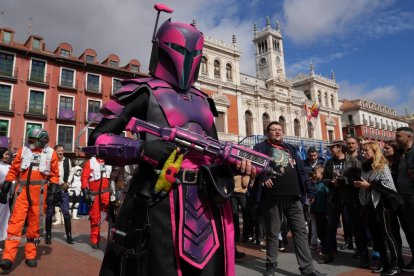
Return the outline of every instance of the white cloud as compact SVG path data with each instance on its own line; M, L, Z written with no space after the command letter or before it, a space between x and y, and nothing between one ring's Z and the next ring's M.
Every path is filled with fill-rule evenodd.
M386 105L390 107L394 107L401 101L400 94L396 86L392 85L381 87L377 87L373 89L369 89L367 83L352 84L347 81L343 81L339 83L340 87L339 92L339 98L351 100L356 99L363 99L380 104Z
M348 53L344 52L334 52L328 55L324 55L323 57L319 56L314 56L304 59L302 59L298 61L291 64L287 63L287 70L288 76L293 77L299 73L309 72L311 62L314 66L316 72L317 70L318 65L323 64L330 63L335 60L341 58Z
M396 0L387 0L383 1L379 0L349 0L345 1L341 0L314 0L310 1L304 0L290 0L284 2L283 8L284 12L285 27L286 33L294 42L302 43L316 41L323 37L325 39L331 36L337 36L351 31L362 22L367 22L371 20L377 21L371 15L375 12L390 6ZM386 20L382 18L377 20ZM370 32L370 30L365 31Z

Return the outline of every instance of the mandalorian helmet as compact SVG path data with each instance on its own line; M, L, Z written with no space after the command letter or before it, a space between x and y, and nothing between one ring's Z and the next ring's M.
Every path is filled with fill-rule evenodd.
M178 22L173 22L169 19L161 25L156 34L152 50L150 65L150 74L153 76L163 80L175 87L183 90L190 88L197 79L201 60L204 41L203 34L192 25Z
M42 149L47 145L49 141L49 137L48 132L43 129L39 128L32 128L28 131L27 138L27 144L30 149Z

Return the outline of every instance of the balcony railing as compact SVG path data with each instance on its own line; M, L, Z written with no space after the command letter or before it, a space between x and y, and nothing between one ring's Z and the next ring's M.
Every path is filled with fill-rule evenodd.
M380 123L378 122L376 122L375 125L376 128L380 128Z
M56 118L60 120L71 121L75 121L76 119L76 113L75 111L70 109L65 109L61 108L57 110L57 114Z
M58 88L70 90L77 90L78 88L78 82L79 81L75 80L71 82L70 82L66 80L63 80L60 78L59 77Z
M99 85L89 85L85 84L85 92L95 94L103 94L103 89L104 87L102 83L99 87Z
M17 83L18 75L18 69L16 68L13 70L0 70L0 80L9 81L16 83Z
M0 114L3 115L14 115L14 104L15 106L14 102L11 104L8 103L4 103L0 102Z
M25 106L25 111L24 116L27 117L35 118L40 119L47 119L47 115L48 107L49 106L45 105L44 108L38 108L34 106L31 106L26 103Z
M28 84L43 87L48 88L50 84L50 74L46 74L46 76L40 76L33 74L29 71L29 77L27 81Z
M370 126L374 126L374 121L370 121L369 124Z
M86 120L89 122L93 121L94 122L100 122L102 119L103 115L101 113L97 113L89 112L88 111Z
M367 119L363 119L363 123L364 125L368 125L368 120Z
M354 121L352 120L348 120L348 121L347 125L352 126L354 125Z

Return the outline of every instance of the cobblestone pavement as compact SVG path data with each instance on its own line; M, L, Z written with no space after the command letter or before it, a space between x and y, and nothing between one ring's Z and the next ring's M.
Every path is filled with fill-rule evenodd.
M102 238L101 243L101 248L97 250L92 249L89 244L89 223L87 216L83 216L81 220L72 221L73 235L76 243L72 245L65 243L64 226L53 226L53 237L51 246L45 245L43 240L40 244L38 250L38 265L35 269L27 267L24 262L24 254L22 244L20 247L12 269L8 275L27 276L31 276L35 275L44 276L98 275L106 241L107 227L107 222L103 225L101 233ZM314 255L315 265L318 270L329 275L338 275L349 276L353 275L364 276L373 275L370 270L357 269L358 261L352 258L353 251L349 250L340 250L334 263L327 265L316 264L319 256ZM236 271L238 276L247 276L262 275L265 266L264 261L265 257L265 253L260 251L258 246L248 243L237 243L238 250L246 253L246 258L236 262ZM298 275L299 272L291 240L289 240L285 253L279 253L277 275L285 275L289 276ZM409 249L405 255L407 261L409 258ZM404 273L404 275L414 275L414 273ZM373 268L377 264L372 261Z

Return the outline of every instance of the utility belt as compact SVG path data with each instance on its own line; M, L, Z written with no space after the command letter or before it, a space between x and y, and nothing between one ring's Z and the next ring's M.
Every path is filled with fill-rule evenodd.
M110 188L108 187L102 190L100 191L102 192L96 191L92 191L92 190L90 191L91 195L95 196L98 195L106 193L110 191Z
M181 169L178 174L177 177L183 185L198 185L198 182L197 182L199 174L199 170L198 169L194 170L188 169Z
M201 165L198 170L184 169L180 170L177 177L183 185L194 185L199 187L201 196L214 203L220 205L224 203L229 200L234 190L234 180L232 172L230 167L226 164L214 164L212 165Z

